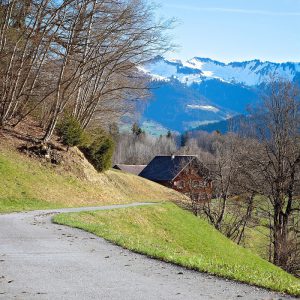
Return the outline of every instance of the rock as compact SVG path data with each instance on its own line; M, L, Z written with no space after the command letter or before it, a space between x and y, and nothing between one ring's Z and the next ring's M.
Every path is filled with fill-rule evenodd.
M53 149L50 145L41 143L43 144L26 144L19 147L19 151L31 157L35 157L44 159L52 163L53 164L57 165L61 164L63 160L63 157L58 149Z
M52 150L50 155L51 159L51 163L54 164L58 165L62 163L62 156L59 152L59 151L56 150Z

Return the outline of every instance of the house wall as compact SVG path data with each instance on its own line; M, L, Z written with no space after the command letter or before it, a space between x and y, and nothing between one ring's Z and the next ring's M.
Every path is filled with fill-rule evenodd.
M203 201L209 201L212 196L212 184L211 180L206 179L205 176L201 176L198 169L192 166L185 169L170 183L170 187L177 191L186 195L194 200Z

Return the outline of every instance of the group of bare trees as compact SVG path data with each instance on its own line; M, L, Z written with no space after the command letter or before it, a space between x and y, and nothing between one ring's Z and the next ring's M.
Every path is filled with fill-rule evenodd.
M142 99L146 92L146 81L138 76L137 65L169 50L171 46L166 32L172 25L172 21L156 20L153 15L154 7L141 0L68 0L64 1L46 0L1 0L0 5L0 125L16 125L29 115L33 115L39 118L45 130L43 141L49 140L60 117L66 112L76 118L85 129L94 119L102 123L110 119L124 109L123 101L135 98Z
M147 164L157 155L170 155L177 151L177 147L176 142L174 138L165 136L157 137L152 136L143 133L139 135L137 135L130 133L123 133L118 136L116 146L114 157L115 163L134 164Z
M200 202L196 205L199 207L197 214L202 214L216 229L220 231L228 237L240 244L243 240L245 228L250 220L253 209L253 204L254 194L250 191L246 191L240 179L240 160L239 156L240 150L240 137L235 133L231 132L225 135L217 133L209 134L205 132L196 132L189 137L185 146L180 149L180 153L197 155L200 160L209 171L209 179L212 180L213 192L213 200L209 201Z
M299 259L300 255L300 233L299 229L300 215L300 105L298 89L291 83L277 80L271 83L268 89L268 96L265 97L263 106L256 113L255 118L252 122L251 126L244 126L251 130L244 133L241 140L240 153L240 175L244 188L248 191L264 196L268 201L270 223L272 252L273 256L272 260L276 265L280 266L289 271L296 272L300 271Z
M239 243L243 242L246 228L264 224L270 232L266 237L269 241L269 259L275 264L290 272L300 275L300 104L298 88L293 83L278 79L275 79L268 85L265 96L260 106L255 109L247 118L243 118L238 131L224 135L217 134L195 133L190 138L181 152L187 154L197 154L210 171L210 176L213 180L214 200L203 203L202 212L215 227L229 237Z

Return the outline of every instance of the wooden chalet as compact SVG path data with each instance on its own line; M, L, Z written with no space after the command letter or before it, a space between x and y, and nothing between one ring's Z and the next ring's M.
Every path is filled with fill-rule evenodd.
M196 156L156 156L142 171L139 176L158 183L182 193L197 201L207 201L211 199L212 193L212 182L209 176L209 171L203 165Z

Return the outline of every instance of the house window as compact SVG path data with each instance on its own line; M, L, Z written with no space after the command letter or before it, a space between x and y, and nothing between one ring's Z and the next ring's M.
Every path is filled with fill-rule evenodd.
M200 186L200 182L197 180L193 180L192 183L192 188L199 188Z
M179 189L183 189L185 186L185 182L182 180L180 180L174 183L174 185Z
M205 180L201 182L199 186L200 187L204 188L209 186L209 183Z

